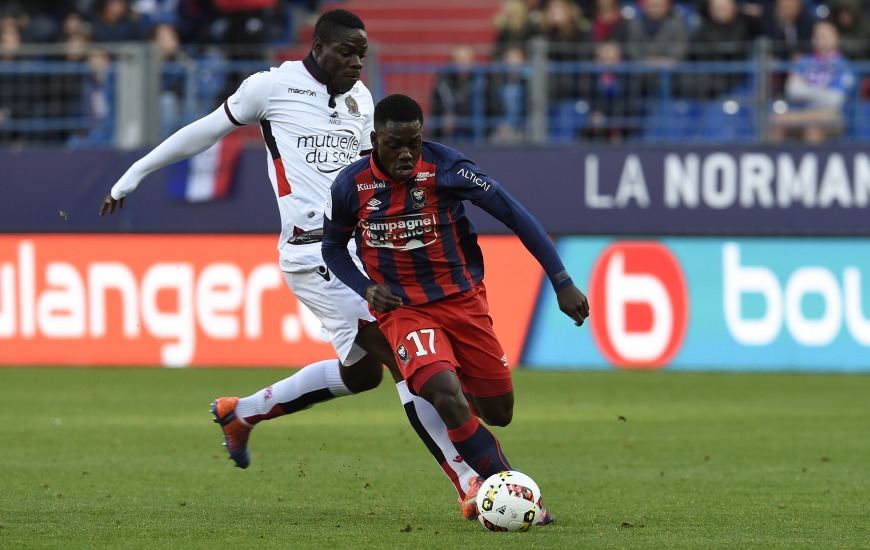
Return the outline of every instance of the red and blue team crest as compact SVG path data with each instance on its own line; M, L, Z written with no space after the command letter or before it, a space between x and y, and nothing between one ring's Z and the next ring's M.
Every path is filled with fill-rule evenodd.
M425 188L415 187L410 190L412 201L412 208L417 209L422 209L428 205L428 201L426 197Z
M404 344L400 344L396 351L398 357L402 365L406 367L410 360L410 356Z
M359 117L361 116L358 105L354 98L350 96L345 98L345 103L348 108L348 111L352 116Z

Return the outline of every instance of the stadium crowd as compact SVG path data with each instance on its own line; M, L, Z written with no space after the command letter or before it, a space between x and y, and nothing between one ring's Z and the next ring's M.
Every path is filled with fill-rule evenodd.
M870 0L833 0L817 5L808 0L700 0L675 4L670 0L643 0L622 4L617 0L504 0L494 19L496 40L487 56L468 45L455 45L451 61L438 76L429 104L435 138L464 140L472 135L473 114L487 117L486 138L507 143L524 139L530 78L523 68L529 59L529 40L542 36L547 42L547 58L553 62L586 64L550 72L547 89L551 106L575 106L585 118L575 138L619 142L642 131L642 118L649 115L649 99L710 101L720 97L751 97L757 85L743 68L674 73L667 81L667 98L662 98L662 75L681 61L708 63L746 61L758 55L757 38L768 38L770 60L794 64L771 74L770 98L778 101L771 112L769 138L775 140L794 135L817 142L842 132L844 109L850 93L858 84L849 62L870 60ZM102 43L152 40L162 61L184 62L193 56L214 55L215 47L224 59L264 59L264 45L292 43L300 15L316 13L318 0L0 0L0 62L16 60L23 43L62 43L61 61L87 61L91 69L80 74L65 74L40 81L31 74L23 88L20 75L0 71L0 144L23 140L25 133L3 129L3 120L46 117L73 117L85 111L93 118L109 121L111 108L110 56L94 47ZM165 78L162 102L165 112L178 113L182 93L180 79ZM41 135L41 141L73 143L83 135L58 126L54 135ZM238 74L226 80L216 97L225 96L238 82ZM90 142L104 140L112 132L88 130ZM488 61L497 64L480 78L479 64Z
M817 5L799 0L762 0L756 3L733 0L704 0L675 4L668 0L641 0L623 5L617 0L505 0L494 19L497 35L491 54L492 61L504 64L505 71L487 77L487 114L498 119L492 134L496 142L522 139L521 114L526 105L527 83L512 68L525 63L530 39L543 36L548 44L548 59L553 62L587 62L580 70L551 71L548 90L551 104L563 102L580 105L587 119L581 138L617 142L640 131L640 121L650 97L661 99L660 73L686 61L706 63L749 61L758 54L757 39L765 39L770 62L795 62L771 77L771 99L778 99L771 114L768 138L776 142L792 134L815 143L842 131L844 106L857 82L848 62L870 60L870 2L835 0ZM448 121L441 128L441 137L463 137L472 131L455 124L456 120L467 120L473 110L472 71L476 60L472 48L461 46L454 49L452 65L442 72L432 96L433 111ZM668 83L668 99L705 100L727 97L750 97L756 92L744 69L731 66L708 72L677 73Z

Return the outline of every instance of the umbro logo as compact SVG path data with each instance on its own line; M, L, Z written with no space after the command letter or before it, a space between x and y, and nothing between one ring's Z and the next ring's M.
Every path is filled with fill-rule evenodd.
M366 202L367 206L367 209L375 211L379 209L379 206L383 203L375 198L373 198Z

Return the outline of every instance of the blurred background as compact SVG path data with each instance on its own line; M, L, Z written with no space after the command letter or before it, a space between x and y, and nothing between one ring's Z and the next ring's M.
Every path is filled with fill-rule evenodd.
M870 3L862 0L700 0L680 3L667 0L346 0L1 0L0 5L0 364L299 365L331 352L318 338L319 325L284 289L274 259L278 221L258 127L240 128L207 152L149 176L118 214L102 219L95 212L111 186L137 158L179 128L215 109L248 75L308 54L314 22L322 11L341 7L363 18L371 42L362 77L377 100L393 92L411 95L424 107L426 137L458 147L522 201L553 237L569 268L594 305L591 326L577 334L562 319L537 266L501 223L470 209L484 242L496 329L508 335L511 363L546 368L662 367L675 369L806 370L870 370L870 288L862 274L870 270L870 159L864 147L870 136Z

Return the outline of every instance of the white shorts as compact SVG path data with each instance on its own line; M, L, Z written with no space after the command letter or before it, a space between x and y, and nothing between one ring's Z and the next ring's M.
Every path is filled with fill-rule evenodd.
M360 320L373 323L375 319L371 314L367 302L326 269L320 253L320 242L307 245L285 245L281 250L281 267L287 285L298 299L316 316L323 326L324 339L332 344L340 361L346 366L356 363L366 355L365 351L355 344ZM353 252L351 255L360 268L358 260Z

